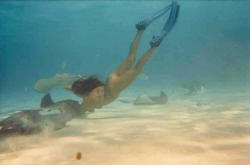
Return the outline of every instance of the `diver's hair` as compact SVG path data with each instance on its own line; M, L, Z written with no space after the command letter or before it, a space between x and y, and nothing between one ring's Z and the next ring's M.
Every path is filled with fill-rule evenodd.
M81 78L76 81L72 84L72 92L79 95L83 96L87 96L91 91L97 87L102 86L105 84L101 81L95 76L91 76L86 79L83 79Z

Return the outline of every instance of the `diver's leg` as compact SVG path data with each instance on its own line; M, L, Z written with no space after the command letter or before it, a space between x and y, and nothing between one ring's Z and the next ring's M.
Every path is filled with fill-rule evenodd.
M131 68L135 62L136 58L136 56L140 40L143 33L143 31L141 30L139 31L138 31L135 37L130 46L130 49L129 54L126 60L111 74L116 74L114 75L119 76L123 74Z
M109 85L114 89L116 93L119 93L130 85L136 78L140 73L142 70L144 66L151 57L154 52L157 48L158 47L152 47L154 48L150 48L147 52L146 51L143 55L138 61L136 65L133 67L132 67L126 72L120 76L118 76L111 74L109 81Z
M153 53L154 53L157 48L158 47L151 47L151 48L147 50L149 51L146 51L138 61L135 66L134 68L135 70L136 76L141 72L145 65L151 57Z
M112 73L113 75L120 76L129 70L133 65L135 61L139 43L140 40L143 32L153 21L160 17L164 14L170 9L171 9L170 17L164 27L163 31L161 35L154 38L150 43L151 47L158 47L163 39L172 28L176 21L175 21L177 17L178 13L177 4L176 2L172 2L172 4L167 6L164 8L158 11L154 14L148 18L142 21L140 21L137 25L136 23L136 27L138 31L135 38L131 44L130 46L130 50L129 55L125 61Z
M122 81L126 82L126 80L131 81L129 80L134 80L140 73L143 69L145 65L151 57L153 53L154 53L157 48L158 47L152 47L146 51L138 61L134 67L133 67L121 76L118 78Z

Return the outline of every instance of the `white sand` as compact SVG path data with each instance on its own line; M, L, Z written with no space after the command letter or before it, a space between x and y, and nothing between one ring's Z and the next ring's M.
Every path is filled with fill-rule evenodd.
M214 98L214 101L203 99L203 103L199 104L193 100L170 100L168 104L164 105L146 106L137 106L121 103L117 101L90 115L85 119L75 119L68 123L68 127L56 132L50 134L46 133L38 135L14 137L0 140L0 164L3 165L250 165L250 104L246 101L241 102L237 101L233 102L219 101ZM81 151L82 155L82 160L76 160L76 153Z

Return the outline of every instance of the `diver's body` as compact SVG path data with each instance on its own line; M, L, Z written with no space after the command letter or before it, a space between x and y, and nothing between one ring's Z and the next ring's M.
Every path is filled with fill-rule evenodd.
M142 70L147 62L160 44L161 42L167 34L173 27L177 20L179 10L179 6L176 2L172 2L172 4L159 11L152 16L140 22L136 26L138 31L135 37L130 46L129 54L125 61L113 72L109 75L105 83L103 83L96 78L91 77L85 80L83 79L78 80L72 84L72 85L69 89L75 94L83 98L82 108L88 111L92 111L110 103L116 99L122 91L128 87L136 78ZM171 10L170 15L160 35L156 37L154 37L150 43L151 47L141 57L135 65L136 56L140 40L145 29L149 25L155 20L167 12L170 8Z
M83 109L87 110L88 111L92 111L97 108L101 108L104 105L108 104L116 99L122 91L128 87L136 78L142 70L144 66L151 57L154 52L157 48L158 47L152 47L146 52L144 54L139 60L135 66L133 66L135 62L138 48L139 42L143 33L143 31L138 31L135 38L131 44L129 54L126 60L113 72L109 75L104 85L96 88L91 91L87 96L83 97L84 100L82 104Z

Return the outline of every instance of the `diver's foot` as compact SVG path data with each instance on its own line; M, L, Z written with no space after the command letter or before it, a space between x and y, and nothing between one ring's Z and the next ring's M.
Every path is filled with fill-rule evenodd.
M145 21L140 21L140 22L136 24L136 29L139 31L144 31L148 25Z
M162 40L163 39L158 36L153 36L153 38L150 42L150 46L153 48L154 47L159 47L162 41Z

